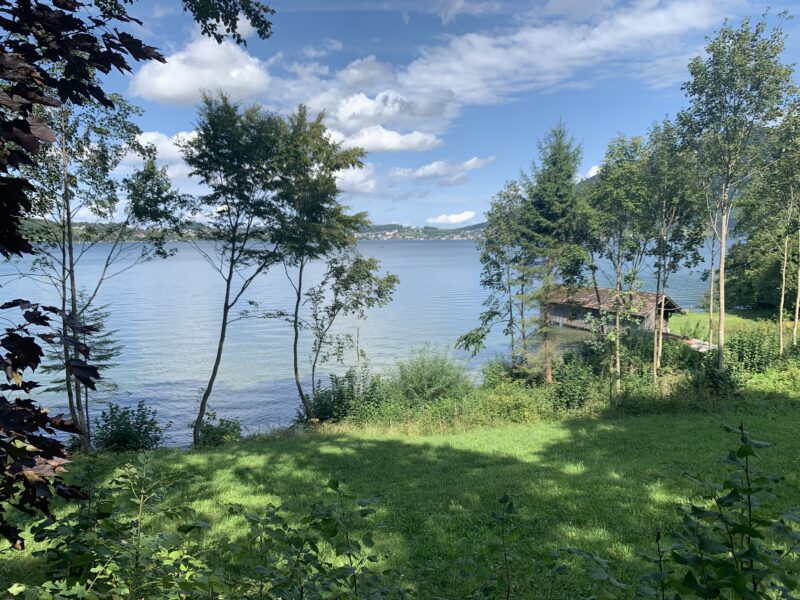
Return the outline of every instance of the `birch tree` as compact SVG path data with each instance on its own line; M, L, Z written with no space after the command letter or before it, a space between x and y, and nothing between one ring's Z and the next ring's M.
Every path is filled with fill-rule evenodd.
M705 232L704 213L698 175L694 167L695 155L683 146L678 128L670 121L666 119L653 125L648 135L645 163L645 174L647 190L647 206L643 218L652 220L653 242L648 252L652 259L656 282L656 315L653 339L653 357L652 366L653 384L657 382L663 348L663 333L665 318L665 306L664 297L668 288L670 276L683 266L692 267L700 262L699 249L702 245Z
M146 180L150 183L155 160L154 149L142 147L136 139L140 131L132 120L141 112L119 96L111 96L111 106L91 103L80 107L66 102L61 107L39 111L39 117L55 133L54 143L41 149L23 171L34 186L32 212L37 224L32 233L37 253L30 276L53 287L62 311L61 335L62 367L71 418L82 430L82 445L87 452L91 447L89 410L81 384L70 372L80 359L71 341L70 322L77 322L94 306L104 284L140 264L158 256L165 257L163 224L171 213L171 196L138 195L132 187ZM123 160L132 156L145 157L144 166L123 180L115 173ZM101 262L99 274L89 279L83 266L88 256ZM144 243L126 244L133 230L138 230L145 235ZM83 302L78 299L83 286L87 289Z
M622 379L621 356L621 341L626 313L632 308L632 301L648 249L653 237L653 223L647 212L648 191L645 167L645 141L639 137L628 138L621 135L610 142L596 182L592 187L589 198L591 205L591 233L586 242L593 263L590 267L594 273L598 268L597 257L610 265L611 272L604 275L614 284L612 306L608 307L613 317L613 354L611 363L614 391L619 394ZM597 289L597 278L593 282Z
M714 197L708 209L714 214L710 221L716 224L714 232L719 244L718 288L719 322L717 330L718 362L720 369L724 363L726 294L726 258L731 212L741 201L743 191L749 181L763 166L763 152L768 142L765 132L769 126L783 117L792 88L792 66L783 63L781 57L784 50L785 36L780 26L769 28L764 19L754 25L745 18L737 28L726 22L714 38L707 42L704 56L693 59L689 64L690 80L682 86L691 104L678 116L687 136L696 149L697 155L711 175Z

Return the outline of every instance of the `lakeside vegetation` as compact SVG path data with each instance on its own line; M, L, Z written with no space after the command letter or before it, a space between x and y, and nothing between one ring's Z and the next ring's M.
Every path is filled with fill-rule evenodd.
M800 550L797 471L800 376L800 256L792 248L800 242L800 107L791 66L782 62L785 34L763 22L725 23L689 67L688 106L675 118L655 123L647 136L612 139L596 178L577 183L582 149L560 122L540 141L538 159L494 197L480 241L483 286L490 292L477 328L465 333L458 345L475 353L495 326L509 339L509 353L485 365L479 382L448 351L424 350L399 362L387 373L374 373L352 334L333 327L347 314L358 319L391 301L398 278L358 252L354 243L369 221L341 203L336 174L363 166L364 150L334 142L322 115L310 115L304 105L284 115L207 93L198 107L196 133L180 143L181 156L206 192L193 197L176 190L152 147L141 145L135 106L104 92L96 77L132 60L161 60L160 53L113 26L133 22L124 5L96 3L97 17L82 17L84 5L58 1L29 9L9 7L1 75L8 88L2 108L4 214L2 256L35 254L32 273L58 292L58 307L17 299L0 304L9 316L2 337L5 383L0 390L0 534L8 543L0 577L8 596L27 599L376 598L656 598L797 599ZM103 321L112 307L98 304L107 280L172 252L164 243L188 230L193 247L208 264L221 290L216 351L195 413L185 415L194 435L192 451L160 449L162 429L155 407L109 408L93 419L101 375L109 371L119 347ZM242 441L242 424L215 412L213 395L230 326L248 318L283 319L292 329L292 373L298 396L297 424L269 436ZM663 335L670 275L698 261L698 248L711 236L708 315L674 317L675 332L709 340L706 353ZM236 26L243 14L265 39L271 28L269 8L254 1L186 3L206 36L243 43ZM592 289L601 305L582 339L560 344L550 308L557 291ZM50 414L33 400L38 385L30 375L41 366L45 346L52 350L54 383L67 397L71 419ZM264 299L248 297L253 281L272 269L284 272L295 303L290 311L269 311ZM651 332L639 326L635 302L645 268L656 275L656 316ZM737 210L740 254L770 253L769 274L726 255L733 211ZM103 269L85 291L79 284L85 250L105 238ZM127 238L149 231L131 264L120 262ZM346 372L319 382L316 368L326 361L341 363ZM769 320L726 311L726 302L768 311ZM314 260L324 264L324 278L309 288L306 269ZM115 171L127 156L138 156L136 170L122 178ZM80 210L97 216L96 231L79 228ZM611 265L605 297L601 304L600 266ZM23 218L47 219L47 226L26 230ZM298 352L304 335L313 349L307 362Z

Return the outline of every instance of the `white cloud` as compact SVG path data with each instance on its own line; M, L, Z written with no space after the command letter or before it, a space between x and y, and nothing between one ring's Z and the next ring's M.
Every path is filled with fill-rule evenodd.
M341 41L333 39L325 39L321 47L306 46L303 50L303 55L311 59L321 58L327 56L332 52L337 52L343 50L344 46Z
M586 179L593 177L599 174L600 170L600 166L598 165L594 165L590 167L585 176Z
M424 49L419 57L397 76L402 88L450 92L463 104L490 104L500 102L521 91L554 89L583 77L591 77L591 68L612 61L627 59L640 60L642 56L657 57L675 51L673 46L685 33L705 30L719 22L720 8L728 0L640 0L632 6L605 12L597 22L588 24L557 20L542 24L524 25L505 33L485 32L451 36L445 44Z
M190 140L197 136L195 131L187 132L183 131L170 136L158 131L148 131L140 133L139 138L140 143L154 146L156 150L159 163L166 166L168 174L173 181L177 184L189 179L190 168L183 160L183 156L179 147L180 142Z
M376 125L364 129L353 135L344 138L342 143L346 147L360 147L369 152L406 151L422 151L432 149L440 144L441 140L434 135L417 131L413 131L409 133L402 133L387 129L380 125ZM332 131L333 140L342 135Z
M465 212L454 214L444 214L426 219L426 223L433 224L461 224L473 219L476 213L472 211L463 211Z
M132 95L148 100L173 104L192 104L200 100L202 91L223 91L236 100L253 99L266 93L270 83L270 77L265 64L232 42L227 41L217 44L214 40L196 35L185 48L168 56L166 64L150 61L137 72L130 83L129 90Z
M439 185L455 185L463 183L467 181L467 173L473 170L479 169L495 160L494 155L483 160L477 156L461 163L450 163L446 161L438 160L414 169L393 169L390 174L396 177L419 179L434 179L438 180Z
M502 7L501 2L492 1L470 0L443 0L438 3L437 12L444 24L448 24L461 15L466 15L477 16L489 13L498 12Z
M366 163L362 169L351 168L341 171L337 174L337 186L342 192L354 194L368 194L377 190L377 182L375 176L375 166L371 163Z

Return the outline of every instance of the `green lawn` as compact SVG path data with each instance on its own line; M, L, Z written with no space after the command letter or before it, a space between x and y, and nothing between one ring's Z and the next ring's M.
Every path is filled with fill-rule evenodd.
M159 469L165 473L179 473L184 482L169 501L184 498L213 526L206 541L212 558L215 540L222 536L239 537L242 520L227 513L226 504L239 503L257 511L268 502L285 503L293 515L301 515L305 506L330 494L323 486L328 477L337 476L358 496L384 495L377 517L384 527L375 532L377 547L387 562L403 571L422 597L462 597L474 582L458 573L457 558L470 557L486 562L500 558L488 546L495 535L489 527L489 514L498 507L497 498L507 492L517 501L523 535L516 552L520 563L556 547L573 546L591 550L618 561L617 576L632 581L643 567L636 553L649 550L656 528L667 530L675 523L675 504L686 501L693 488L685 475L715 476L723 470L719 460L736 441L719 427L721 420L737 424L742 419L757 438L774 441L775 447L761 452L764 469L787 476L779 502L785 506L800 502L800 476L797 459L800 453L800 404L787 396L780 409L768 407L732 408L724 413L566 421L411 438L356 430L252 440L220 449L198 452L162 451L155 454ZM36 566L26 554L12 558L14 572L31 571ZM575 587L562 597L574 597Z
M777 332L776 325L777 315L773 312L757 310L728 310L726 314L726 334L758 330L769 331L773 330ZM670 332L677 335L682 335L707 341L708 333L708 312L688 312L684 314L676 314L669 319ZM791 324L787 322L787 331L790 331ZM717 325L715 322L715 333Z

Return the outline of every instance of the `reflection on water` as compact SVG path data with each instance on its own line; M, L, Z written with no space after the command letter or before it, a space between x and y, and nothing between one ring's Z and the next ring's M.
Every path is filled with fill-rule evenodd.
M191 436L188 427L210 369L216 345L223 289L221 279L188 244L178 243L176 256L141 265L104 284L99 301L111 307L110 325L123 349L117 365L106 374L120 386L114 400L124 405L142 399L158 409L160 418L173 422L168 435L170 443L187 443ZM397 359L428 343L450 349L461 334L476 326L486 293L479 285L480 265L474 241L364 241L359 244L362 253L379 259L384 270L397 274L401 280L391 305L372 311L366 322L353 319L340 323L339 330L357 333L375 371L388 368ZM298 401L291 374L291 327L282 320L245 319L230 327L221 369L209 406L221 416L240 418L249 431L265 430L276 424L287 424L294 416ZM275 269L254 283L247 297L258 301L263 308L290 310L292 291L281 268ZM696 308L706 288L699 275L703 266L674 275L669 293L683 308ZM38 301L54 302L53 289L29 279L10 280L3 278L2 298L23 297ZM81 276L87 285L94 282L101 266L102 247L89 251L81 263ZM499 329L489 337L486 349L470 363L474 367L507 347ZM65 410L64 399L53 395L39 398L55 410ZM27 268L28 260L0 266L0 275ZM316 283L323 272L321 263L309 266L308 285ZM645 278L644 289L652 289L652 281Z

